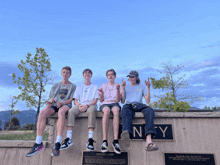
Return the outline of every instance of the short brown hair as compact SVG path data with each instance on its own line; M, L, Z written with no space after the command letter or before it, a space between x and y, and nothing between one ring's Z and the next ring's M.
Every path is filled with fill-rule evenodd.
M85 69L83 72L83 76L85 72L89 71L91 74L92 76L92 71L89 69Z
M71 67L67 66L66 66L62 68L62 70L65 69L70 71L70 75L71 73Z
M106 77L109 71L110 73L110 71L113 72L113 73L116 78L116 73L114 69L110 69L106 71Z

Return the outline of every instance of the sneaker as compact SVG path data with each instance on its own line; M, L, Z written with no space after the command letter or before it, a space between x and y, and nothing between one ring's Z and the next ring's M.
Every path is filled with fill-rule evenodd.
M121 150L119 144L120 143L112 143L113 148L115 153L117 154L121 154Z
M52 154L51 152L51 156L59 156L60 152L60 148L61 144L58 142L56 143L55 144L55 149L54 147Z
M73 143L72 139L68 138L66 138L62 143L60 150L64 150L68 148L73 145Z
M44 146L43 146L42 142L39 144L35 143L31 150L31 151L26 154L26 157L28 157L32 156L41 151L44 150Z
M89 138L86 144L87 150L92 151L94 151L93 142L96 142L91 138Z
M123 144L123 146L128 147L130 146L130 135L128 131L123 131L121 135L121 139Z
M107 142L103 142L103 143L101 147L101 152L108 152L108 143Z

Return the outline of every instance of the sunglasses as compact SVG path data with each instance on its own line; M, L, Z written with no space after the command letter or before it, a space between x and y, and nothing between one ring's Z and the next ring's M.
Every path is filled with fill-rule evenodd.
M129 76L129 78L135 78L135 76Z

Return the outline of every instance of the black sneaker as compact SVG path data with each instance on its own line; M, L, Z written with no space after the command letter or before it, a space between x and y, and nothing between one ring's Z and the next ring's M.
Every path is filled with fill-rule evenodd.
M60 150L64 150L68 148L73 145L73 143L72 139L68 138L66 138L62 143Z
M41 151L45 148L44 147L42 143L42 142L39 144L35 143L31 150L31 151L26 154L26 157L28 157L32 156Z
M87 150L92 151L94 151L93 142L96 142L91 138L89 138L86 144Z
M51 152L51 156L59 156L60 152L60 148L61 144L58 142L56 143L55 144L55 149L54 147L52 154Z
M101 147L101 152L108 152L108 143L107 142L103 142L103 143Z
M112 143L113 148L115 153L117 154L121 154L121 150L119 144L120 143Z

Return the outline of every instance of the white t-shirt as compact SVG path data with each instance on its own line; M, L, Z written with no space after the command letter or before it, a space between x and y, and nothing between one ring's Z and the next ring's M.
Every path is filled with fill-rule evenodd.
M78 85L74 94L74 98L79 100L78 101L78 102L83 105L86 105L90 103L93 99L98 98L99 98L98 91L98 86L96 85L91 84L87 86L88 85L82 84L79 87Z

